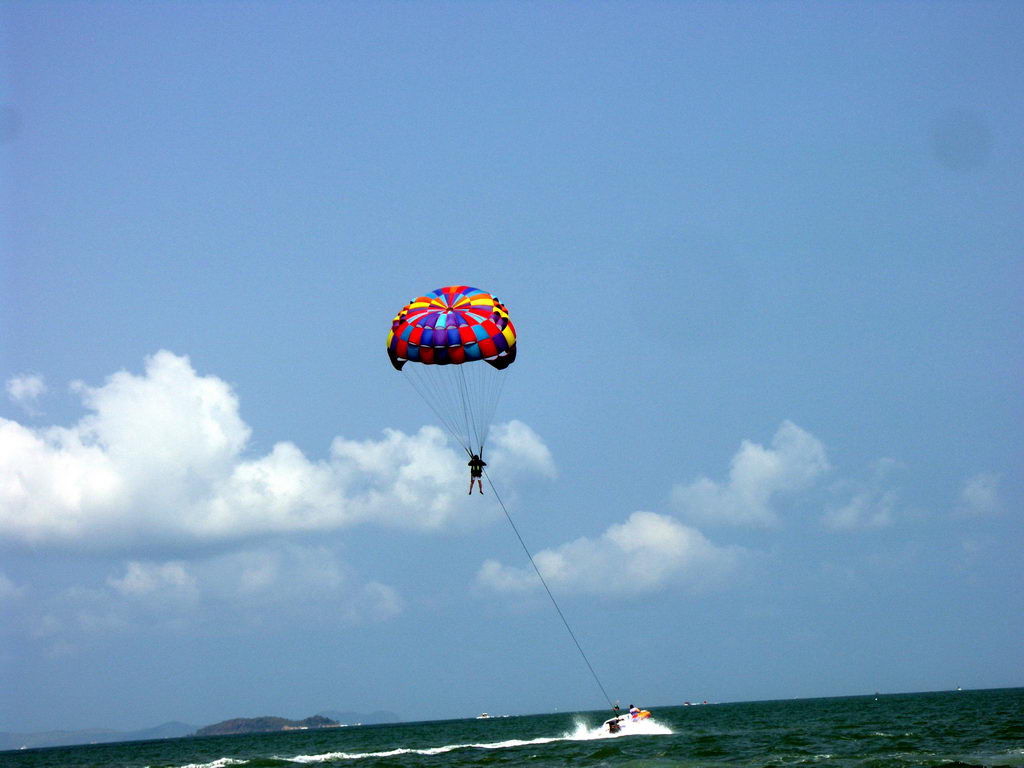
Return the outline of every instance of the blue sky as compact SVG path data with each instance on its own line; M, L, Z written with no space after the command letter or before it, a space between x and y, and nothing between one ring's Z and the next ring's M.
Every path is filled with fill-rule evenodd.
M644 705L1023 684L1024 410L1022 403L1024 9L1018 3L245 3L0 3L0 379L0 681L0 729L143 727L173 719L202 724L240 715L306 716L322 709L391 709L410 719L603 707L604 700L534 577L493 496L466 498L464 462L384 354L389 320L410 297L453 282L484 287L507 303L520 338L489 449L490 472L610 695Z

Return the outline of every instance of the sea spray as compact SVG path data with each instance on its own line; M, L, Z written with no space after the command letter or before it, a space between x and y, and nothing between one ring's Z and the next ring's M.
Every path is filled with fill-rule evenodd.
M672 735L673 731L653 718L645 718L645 719L628 722L618 733L610 733L603 724L595 727L581 720L574 721L574 730L563 735L563 739L574 741L583 741L620 738L637 735Z

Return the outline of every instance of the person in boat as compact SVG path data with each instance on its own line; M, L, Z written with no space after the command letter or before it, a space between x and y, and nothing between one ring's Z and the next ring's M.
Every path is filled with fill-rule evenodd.
M629 714L634 720L638 718L640 714L640 709L631 704L629 708Z
M483 494L482 479L483 468L487 465L478 454L472 454L470 461L468 463L470 470L470 482L468 494L472 494L473 486L475 480L479 488L480 494Z

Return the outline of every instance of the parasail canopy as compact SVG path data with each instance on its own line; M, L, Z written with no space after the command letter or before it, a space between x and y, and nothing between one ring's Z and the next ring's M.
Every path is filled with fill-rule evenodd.
M516 359L516 335L506 307L495 297L482 290L467 286L447 286L412 300L394 317L388 339L388 353L394 367L400 371L407 361L428 365L457 365L483 360L497 369L504 369Z
M410 301L394 317L387 341L387 349L392 365L405 374L448 431L470 455L482 453L505 378L503 373L517 356L516 333L507 309L496 297L482 290L464 285L454 285L440 288Z

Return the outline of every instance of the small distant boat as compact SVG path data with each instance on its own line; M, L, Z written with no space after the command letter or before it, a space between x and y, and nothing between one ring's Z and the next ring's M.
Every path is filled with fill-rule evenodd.
M489 719L490 715L486 712L484 712L477 716L476 719Z

